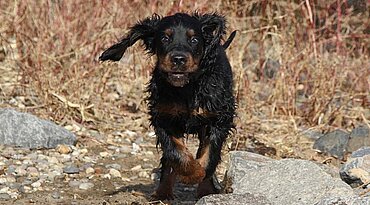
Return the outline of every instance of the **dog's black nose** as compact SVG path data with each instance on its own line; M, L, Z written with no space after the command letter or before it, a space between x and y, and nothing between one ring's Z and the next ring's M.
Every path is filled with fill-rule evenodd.
M178 66L184 65L186 63L187 59L185 55L184 54L180 54L178 53L173 55L172 54L171 59L172 63Z

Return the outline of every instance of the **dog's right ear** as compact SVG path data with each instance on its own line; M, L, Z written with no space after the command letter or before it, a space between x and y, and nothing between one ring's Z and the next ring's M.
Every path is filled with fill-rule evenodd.
M132 27L131 27L129 32L127 36L122 39L119 43L115 44L103 52L99 58L99 60L103 61L108 60L118 61L121 59L127 48L135 44L139 40L143 40L145 48L149 53L154 53L153 44L154 36L156 29L157 25L161 18L158 14L153 14L152 16L140 21Z

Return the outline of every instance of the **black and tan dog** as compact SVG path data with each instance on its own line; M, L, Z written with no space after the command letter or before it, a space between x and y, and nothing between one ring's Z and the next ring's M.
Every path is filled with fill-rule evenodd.
M215 13L209 14L192 14L178 13L171 16L161 17L154 15L139 22L131 28L127 36L104 52L100 57L101 61L110 60L116 61L120 60L127 48L139 40L143 41L146 50L151 54L157 56L157 60L148 89L149 94L148 101L151 124L154 128L157 138L157 145L160 145L162 151L161 166L161 175L159 187L152 196L157 199L173 199L173 186L177 176L181 183L192 184L199 184L197 193L198 197L218 192L213 179L216 168L221 159L221 150L225 140L233 128L233 119L235 112L235 101L233 95L233 80L231 68L225 52L235 36L235 30L224 44L220 43L227 27L225 17ZM201 142L195 159L187 148L185 142L185 137L189 134L196 134Z

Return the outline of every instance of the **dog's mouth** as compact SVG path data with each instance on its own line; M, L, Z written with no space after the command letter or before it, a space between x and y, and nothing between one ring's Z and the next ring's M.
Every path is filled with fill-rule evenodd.
M169 72L168 75L168 82L172 85L176 87L182 87L189 83L189 73L183 72Z

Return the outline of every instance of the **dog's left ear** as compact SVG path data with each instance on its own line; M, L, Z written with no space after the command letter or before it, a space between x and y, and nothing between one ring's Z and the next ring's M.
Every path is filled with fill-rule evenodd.
M205 14L194 13L193 16L201 22L202 28L203 38L204 36L206 47L207 45L208 49L212 49L215 45L220 44L222 37L226 32L226 21L225 17L217 13Z
M149 53L153 53L153 44L154 36L158 22L160 21L160 16L154 13L152 16L140 21L132 27L131 27L129 32L127 36L122 39L119 43L115 44L103 52L99 58L99 60L103 61L108 60L119 61L122 57L128 47L132 46L134 44L139 40L143 40L145 48Z

